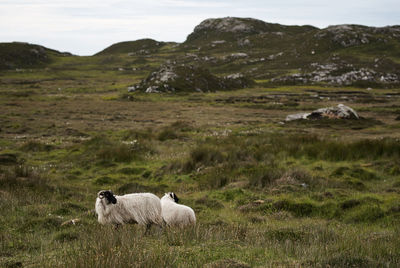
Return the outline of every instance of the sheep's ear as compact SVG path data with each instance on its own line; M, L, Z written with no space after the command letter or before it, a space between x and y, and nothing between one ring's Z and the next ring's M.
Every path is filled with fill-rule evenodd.
M176 195L175 193L172 193L170 194L172 198L173 198L176 203L178 203L179 199Z
M105 196L105 191L103 190L98 192L98 197L99 199L103 199Z

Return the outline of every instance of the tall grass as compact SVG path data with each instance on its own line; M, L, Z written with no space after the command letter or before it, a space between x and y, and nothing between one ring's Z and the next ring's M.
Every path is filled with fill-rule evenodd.
M364 160L365 161L383 160L390 161L400 161L400 141L393 139L387 139L363 140L351 142L346 142L305 135L282 135L270 134L257 136L230 136L223 138L210 138L201 142L189 152L188 156L184 159L177 160L171 163L169 170L180 173L190 173L195 174L201 188L220 188L231 182L235 181L239 178L248 180L249 186L262 188L271 186L279 182L284 183L299 184L304 183L309 187L317 184L324 179L315 178L304 170L290 168L283 164L288 159L308 159L314 161L327 161L331 162ZM364 168L351 168L345 167L346 170L336 170L333 174L334 178L347 176L349 179L358 180L365 186L363 182L382 179L377 173Z
M348 142L314 136L300 135L259 134L248 136L242 134L207 138L194 145L177 160L163 159L167 164L149 163L144 155L152 153L152 148L164 142L159 137L160 130L148 138L145 133L125 132L122 141L114 136L96 136L75 146L67 147L71 160L70 166L61 171L54 167L49 171L26 164L7 165L0 168L0 248L5 260L0 259L0 265L21 265L47 267L213 267L242 265L242 267L310 266L323 267L395 267L400 265L398 217L399 213L394 163L400 162L398 141L393 139L367 140ZM145 191L161 194L170 188L182 189L183 201L195 209L199 222L194 230L166 230L145 236L142 227L129 225L116 230L98 225L93 211L95 186L81 179L86 176L85 165L97 164L95 170L98 181L114 179L113 172L120 174L122 179L115 179L114 189L118 194ZM386 162L393 177L387 178L386 173L374 167L335 162L360 160ZM18 149L33 154L43 155L46 150L41 144L29 144ZM66 174L77 176L66 186L56 179ZM175 132L181 136L187 126L177 123ZM79 218L78 225L62 224L73 218ZM378 194L365 193L377 186L381 187ZM385 179L395 189L386 192ZM317 161L322 163L317 172L313 169ZM59 148L52 148L55 157ZM137 137L138 143L129 141ZM166 139L167 144L176 144ZM302 166L304 162L313 164ZM137 166L136 159L142 162Z
M300 266L324 266L337 267L384 266L395 267L400 264L400 255L396 249L400 244L399 236L397 231L375 232L367 226L365 231L360 232L357 228L333 223L319 222L307 220L302 221L294 220L284 223L272 221L263 225L255 224L225 224L223 227L211 224L200 224L193 230L165 230L161 233L156 231L148 236L143 236L143 230L128 226L116 231L111 229L97 226L86 232L82 232L79 238L74 243L60 242L64 250L54 257L43 259L42 267L202 267L206 265L213 267L218 263L241 263L248 266L286 266L291 263Z
M142 159L145 155L152 152L150 145L147 141L143 140L138 141L136 140L129 142L124 143L122 142L103 135L99 135L94 137L89 140L84 142L83 146L79 148L84 150L79 154L75 156L75 160L85 163L90 164L94 162L101 165L106 165L113 162L130 162L134 160L138 160Z
M388 138L382 139L368 139L351 142L337 141L329 139L320 138L312 135L293 134L291 135L278 135L239 137L234 136L223 139L208 139L205 142L201 143L190 152L189 158L184 164L184 171L189 171L194 170L200 166L214 166L221 163L230 163L235 165L239 163L266 161L272 159L278 159L284 156L297 158L306 157L311 159L333 161L368 160L373 160L385 158L400 159L400 141Z

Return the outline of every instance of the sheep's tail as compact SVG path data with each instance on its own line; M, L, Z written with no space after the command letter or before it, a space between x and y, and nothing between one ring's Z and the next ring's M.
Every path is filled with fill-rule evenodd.
M192 226L196 225L196 218L193 214L193 217L189 217L189 221L190 225L194 225Z

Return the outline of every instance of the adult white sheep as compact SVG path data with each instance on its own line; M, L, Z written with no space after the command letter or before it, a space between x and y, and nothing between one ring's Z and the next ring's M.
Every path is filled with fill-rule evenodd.
M195 213L194 213L193 209L187 206L176 203L180 200L173 192L166 193L161 199L162 216L166 224L171 227L184 227L192 225L195 225L196 221Z
M163 226L163 221L161 213L161 206L160 199L152 193L138 193L122 195L123 196L114 195L111 190L103 190L98 193L96 201L95 209L98 216L98 222L102 224L113 224L117 227L122 224L131 223L138 224L146 226L146 234L151 226L155 224L161 227Z

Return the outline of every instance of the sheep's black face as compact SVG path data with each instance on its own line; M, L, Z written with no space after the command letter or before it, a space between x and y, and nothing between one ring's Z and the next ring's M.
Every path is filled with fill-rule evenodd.
M117 200L113 194L112 191L108 190L109 191L103 191L99 193L99 197L100 199L105 198L106 198L107 202L109 203L116 204L117 202Z
M179 199L176 195L176 194L172 192L168 194L171 196L169 197L173 198L176 203L178 203Z

